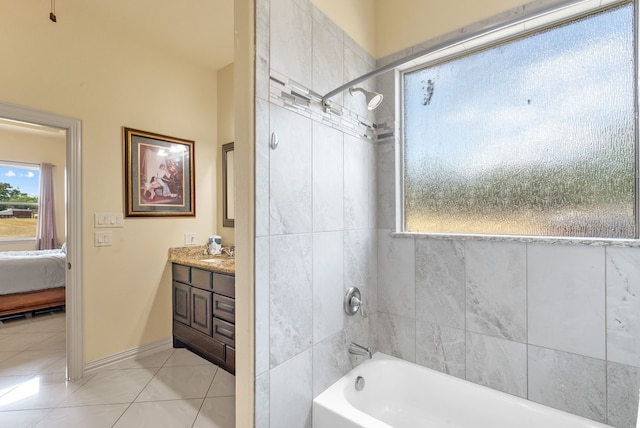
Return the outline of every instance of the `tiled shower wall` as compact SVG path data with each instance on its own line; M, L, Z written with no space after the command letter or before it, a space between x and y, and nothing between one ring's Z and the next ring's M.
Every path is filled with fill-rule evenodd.
M397 142L392 138L378 144L378 350L470 381L621 428L635 428L640 377L640 244L633 243L628 246L571 244L557 242L456 239L442 239L392 235L396 225L394 168ZM377 78L377 88L388 100L394 98L394 75L388 73ZM381 65L412 52L457 36L462 32L456 32L381 60ZM385 102L384 117L394 117L394 104Z
M311 400L361 361L362 357L350 356L347 351L349 342L375 347L377 221L376 216L376 146L371 138L373 115L365 109L363 100L341 94L332 99L345 108L342 116L325 114L320 107L321 95L372 69L376 62L312 5L309 0L256 0L256 7L256 243L256 427L287 428L311 427ZM358 286L366 300L367 317L347 317L342 310L344 291L351 286ZM275 149L270 149L270 136L277 133L279 143Z
M634 427L640 381L640 248L405 237L391 236L395 225L394 161L397 142L392 137L373 144L369 124L393 124L393 72L376 79L386 98L375 119L362 109L361 100L342 94L332 99L348 113L340 119L320 112L317 97L371 69L375 62L307 0L257 0L256 140L256 427L310 427L311 399L361 360L346 353L348 342L355 341L414 362L503 391L622 428ZM341 310L343 291L351 285L358 285L368 301L368 318L346 318ZM278 133L280 142L276 150L268 148L271 132Z
M379 231L379 257L378 350L480 384L621 428L634 428L640 384L640 325L638 321L640 290L640 250L632 248L462 240L394 238L387 229Z

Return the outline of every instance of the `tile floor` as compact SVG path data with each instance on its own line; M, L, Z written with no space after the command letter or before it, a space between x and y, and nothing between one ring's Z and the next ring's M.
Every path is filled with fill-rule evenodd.
M0 327L0 427L22 428L127 427L182 428L235 428L235 377L185 349L170 349L139 359L129 360L91 374L76 382L65 382L65 313L38 315L30 320L20 319L5 321Z

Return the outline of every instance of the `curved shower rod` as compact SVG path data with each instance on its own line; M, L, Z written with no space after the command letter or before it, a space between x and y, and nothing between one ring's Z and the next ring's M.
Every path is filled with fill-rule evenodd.
M325 113L337 112L331 109L332 105L330 98L364 81L400 67L405 64L418 59L424 56L435 53L456 44L464 42L488 33L498 31L534 18L542 16L550 12L554 12L563 7L568 7L591 1L592 0L569 0L562 1L535 11L527 12L524 10L526 6L521 6L523 11L506 20L502 20L497 23L490 23L480 26L476 29L470 32L462 32L461 36L443 41L425 49L418 51L375 69L342 85L323 96L321 102Z

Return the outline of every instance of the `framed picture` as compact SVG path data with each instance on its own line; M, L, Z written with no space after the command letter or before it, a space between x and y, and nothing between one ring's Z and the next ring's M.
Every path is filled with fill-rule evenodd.
M123 127L124 162L125 178L125 217L195 216L194 141L185 140Z

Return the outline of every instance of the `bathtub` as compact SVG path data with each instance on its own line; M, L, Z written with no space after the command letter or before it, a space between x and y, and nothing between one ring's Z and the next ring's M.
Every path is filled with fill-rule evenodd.
M602 428L609 426L488 388L377 352L371 360L364 362L343 377L313 400L313 428L416 428L420 427L439 428ZM364 380L364 388L360 391L355 390L356 380L360 375Z

